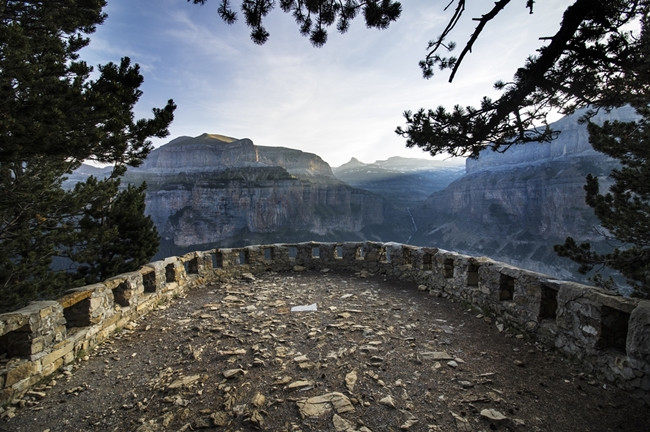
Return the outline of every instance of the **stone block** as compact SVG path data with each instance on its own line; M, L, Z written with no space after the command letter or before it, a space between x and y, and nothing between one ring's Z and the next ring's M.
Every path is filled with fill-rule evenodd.
M70 351L65 353L63 357L63 360L64 364L69 364L74 362L76 358L76 354L73 349Z
M143 293L153 293L159 291L163 285L164 281L164 269L162 266L162 262L159 261L145 266L140 270L142 277Z
M119 275L104 282L108 289L112 290L114 300L114 304L123 307L127 307L135 303L140 295L144 292L143 278L142 273L136 271ZM155 274L153 280L155 281Z
M15 365L9 366L5 380L5 387L11 387L20 382L40 372L40 365L38 362L34 362L26 360Z
M179 286L179 283L177 282L170 282L165 284L165 292L172 292L178 290Z
M72 290L69 293L58 299L58 301L64 309L69 308L77 304L86 299L90 298L93 292L92 286L88 287L83 287Z
M118 325L114 324L112 325L107 327L100 330L97 334L97 339L98 341L102 341L108 338L114 332Z
M382 245L374 242L367 242L364 244L365 254L365 261L375 263L379 262L381 258L382 252Z
M57 344L52 348L52 353L48 354L42 358L42 364L46 364L53 363L56 359L63 358L68 354L73 352L74 346L74 342L69 340L64 341Z
M68 328L77 327L83 327L93 325L101 321L106 313L106 310L112 308L112 292L103 284L96 284L74 289L64 296L59 301L64 310L64 314Z
M575 284L563 283L560 286L557 296L557 303L558 307L556 320L558 327L567 330L572 330L579 320L575 314L576 311L580 310L582 299L586 298L587 294L587 289Z
M641 301L635 309L631 312L628 326L627 349L628 356L636 360L646 364L646 368L650 369L650 301Z
M216 254L218 263L217 264L221 266L221 268L225 269L233 267L235 264L235 258L238 258L238 253L237 253L231 249L227 249L219 249Z
M30 312L24 312L24 308L15 312L0 314L0 335L3 335L29 325L29 320Z
M164 260L164 265L165 283L167 284L176 282L177 283L185 279L185 269L182 262L176 257L172 257Z
M76 354L83 350L84 351L88 351L91 345L90 341L86 339L76 342L74 348L75 355Z
M25 379L14 384L12 387L15 390L17 394L23 394L42 379L43 376L40 372L40 367L39 370L32 375L25 378Z
M122 315L122 311L117 311L112 314L103 320L100 327L103 329L112 326L119 321Z
M45 348L46 343L45 338L41 337L38 337L33 339L31 345L29 355L33 355L38 353L44 350Z
M16 395L16 391L12 388L8 387L1 390L0 391L0 404L3 405L10 402L14 397Z
M45 346L62 337L59 326L64 322L61 305L55 301L45 301L41 302L35 302L26 307L14 312L2 315L4 333L0 335L0 353L5 353L10 357L30 357L43 350Z
M42 372L43 376L48 376L54 373L60 369L64 364L64 362L63 358L60 358L56 359L52 362L45 364L44 362L42 365Z
M137 313L138 317L139 316L153 309L155 300L153 298L149 298L137 305L136 309Z
M54 303L50 302L46 303L48 304L43 304L43 302L41 302L41 307L39 311L39 315L42 321L43 320L44 320L56 313L58 312L58 309Z

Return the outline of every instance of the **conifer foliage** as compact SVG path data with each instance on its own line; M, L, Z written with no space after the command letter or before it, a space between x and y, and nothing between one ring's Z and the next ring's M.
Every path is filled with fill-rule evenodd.
M129 166L138 166L151 150L150 136L164 137L173 118L175 104L170 100L165 107L153 109L153 118L134 120L133 109L142 94L139 88L143 80L138 67L124 57L118 64L110 63L99 67L97 79L90 80L92 68L79 58L79 51L90 42L88 37L106 17L102 12L105 0L3 0L0 4L0 192L0 310L9 310L33 299L50 297L71 286L96 281L113 274L135 268L153 256L158 244L157 234L150 219L144 215L144 187L121 189L119 178ZM114 168L107 179L91 178L68 192L61 187L65 177L87 160L109 164ZM53 260L59 268L64 264L68 271L53 271Z
M313 45L319 47L327 43L328 29L336 23L336 30L344 34L349 28L350 23L359 13L363 14L366 24L370 28L385 29L401 15L401 3L389 0L280 0L279 4L283 12L292 14L302 35L308 37ZM266 17L274 8L276 2L272 0L241 0L241 10L247 25L251 30L251 39L258 44L264 44L268 39L270 35L262 23ZM215 0L218 4L217 11L219 16L230 25L237 20L238 15L230 0ZM195 4L205 4L208 0L186 0Z
M603 235L610 239L611 250L595 251L589 243L578 244L572 237L567 238L563 245L556 245L555 249L562 256L568 257L580 264L579 271L587 273L593 270L608 267L621 273L634 290L636 296L648 298L650 294L650 34L647 27L648 13L647 9L642 22L643 31L640 36L639 47L636 58L632 59L630 68L623 77L625 92L614 89L610 97L614 100L619 99L619 104L630 104L640 117L634 122L612 121L599 125L589 122L588 129L591 143L595 149L619 160L622 167L611 172L613 184L606 193L601 193L598 179L589 174L585 187L587 204L593 208L604 229ZM597 272L593 280L607 287L612 287L612 280L604 278Z

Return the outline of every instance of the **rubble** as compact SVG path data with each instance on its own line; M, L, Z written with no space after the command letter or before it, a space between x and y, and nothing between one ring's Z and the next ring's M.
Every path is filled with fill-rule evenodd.
M49 428L51 432L78 430L192 431L217 429L226 431L267 430L282 432L335 431L339 432L508 430L512 431L647 430L650 421L641 404L610 386L604 389L598 378L581 372L563 357L477 318L477 310L433 296L413 284L387 280L367 272L358 278L350 274L303 271L283 275L271 272L215 283L191 292L174 306L157 310L134 322L48 382L38 386L7 407L0 408L0 430L23 432ZM310 313L290 313L290 304L319 306Z

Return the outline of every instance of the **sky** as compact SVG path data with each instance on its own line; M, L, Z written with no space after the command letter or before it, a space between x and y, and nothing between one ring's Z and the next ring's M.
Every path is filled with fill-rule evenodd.
M209 0L202 6L183 0L108 0L106 21L90 37L92 43L80 54L91 66L119 61L125 55L140 66L144 81L141 87L143 94L135 110L136 118L149 118L153 107L162 108L170 98L178 105L168 138L152 140L156 148L180 136L197 136L208 133L251 139L256 145L289 147L318 155L335 168L355 157L366 164L393 156L431 158L425 151L405 148L405 140L394 132L397 126L405 126L403 111L457 105L477 105L483 96L497 96L492 89L494 81L511 79L516 70L541 44L539 38L553 35L559 27L562 14L569 2L565 0L547 0L535 2L534 14L530 15L523 0L513 0L503 12L487 25L472 51L465 59L453 83L448 83L449 71L441 71L429 80L423 79L418 63L426 54L427 42L441 34L453 11L444 9L450 0L403 0L401 17L386 30L367 29L361 15L353 21L349 31L341 35L331 28L326 46L315 48L300 34L292 17L276 7L267 18L265 26L270 33L269 41L261 46L253 43L240 12L236 24L226 25L217 14L218 0ZM469 3L462 22L451 36L461 50L477 23L471 19L487 13L493 1L477 0ZM241 1L233 0L232 5L238 7Z

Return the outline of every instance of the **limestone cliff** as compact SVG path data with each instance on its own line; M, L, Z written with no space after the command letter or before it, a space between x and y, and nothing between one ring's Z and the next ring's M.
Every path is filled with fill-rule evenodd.
M405 238L399 222L391 219L389 204L379 196L363 190L353 188L333 177L330 166L316 155L286 148L257 146L247 139L240 140L221 136L205 134L195 138L181 137L153 151L140 168L128 170L125 180L131 183L147 182L146 211L152 218L162 238L160 256L208 247L310 240L349 240L390 238L397 241Z
M552 128L561 132L558 140L547 144L530 144L513 147L503 154L488 151L482 152L478 160L468 160L466 175L452 183L444 190L432 194L414 214L419 229L412 242L420 244L432 244L445 249L487 256L523 267L552 274L562 278L581 278L575 273L576 265L569 260L557 256L552 248L554 244L563 243L566 235L604 245L604 239L599 232L599 223L592 210L585 204L583 187L586 175L590 173L599 177L603 186L607 188L609 172L617 165L616 161L596 152L589 143L585 126L577 123L578 113L553 124ZM610 117L625 119L634 114L624 110L613 113Z
M184 136L175 139L163 146L152 151L139 169L151 173L156 172L163 173L176 172L221 171L227 169L237 168L278 166L283 168L291 174L309 176L332 176L331 167L317 155L283 147L270 147L256 146L249 138L237 139L220 135L207 133L193 138Z
M159 148L153 150L139 169L143 171L169 173L167 172L219 171L231 167L260 166L256 159L255 148L251 140L247 139L235 140L237 139L216 135L204 134L195 138L185 137L180 137Z

